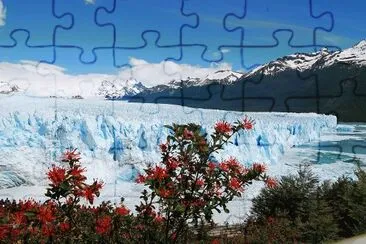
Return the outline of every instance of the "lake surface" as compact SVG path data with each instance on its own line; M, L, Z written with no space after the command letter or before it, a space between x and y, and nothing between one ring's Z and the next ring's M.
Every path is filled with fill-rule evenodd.
M318 139L310 143L292 148L283 159L286 165L296 167L300 164L309 164L319 176L324 179L334 179L341 175L352 176L358 162L362 167L366 166L366 123L340 123L335 130L331 130L320 134Z

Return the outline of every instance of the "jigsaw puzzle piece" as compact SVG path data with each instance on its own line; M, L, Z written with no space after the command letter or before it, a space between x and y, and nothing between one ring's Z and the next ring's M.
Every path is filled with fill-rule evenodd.
M366 97L366 70L365 68L361 68L356 70L358 72L352 76L351 76L354 81L355 79L356 85L356 86L353 92L356 97Z
M2 26L0 36L0 51L2 56L9 60L23 60L27 58L38 61L44 60L45 61L51 63L55 60L53 48L56 40L55 39L54 32L55 28L70 28L72 24L70 16L64 15L55 17L53 11L54 1L46 0L42 0L35 2L31 2L24 0L18 1L9 1L5 4L7 11L7 22L12 24Z
M279 29L272 32L272 37L273 43L264 45L258 44L253 44L255 45L247 44L244 40L244 44L242 48L242 57L241 64L243 69L252 69L261 65L258 64L263 64L269 62L279 60L278 53L282 53L284 55L293 55L297 53L311 53L315 50L312 45L297 45L293 43L294 35L293 30L283 29ZM329 48L338 50L339 48L331 46ZM265 53L265 55L257 55L260 53Z
M200 47L202 51L199 53L202 59L207 62L220 62L223 60L223 56L230 48L241 47L242 37L241 33L228 30L225 24L226 14L236 12L243 7L243 1L234 0L224 1L215 1L185 0L182 11L183 15L193 15L196 19L196 26L184 26L182 30L182 41L185 46L196 46ZM208 38L206 36L214 34L217 38Z
M317 31L316 35L317 43L321 45L331 45L347 47L352 46L358 39L349 38L352 32L361 34L360 38L364 38L361 33L365 33L365 29L359 28L355 26L355 20L359 21L359 23L366 23L366 17L364 13L364 9L366 9L366 1L359 1L355 2L353 1L345 3L343 0L334 0L330 2L322 0L311 0L313 12L314 16L319 16L325 9L333 15L334 21L334 27L331 32L321 31ZM350 19L350 13L353 16Z
M125 61L131 57L144 59L145 57L149 57L149 61L155 63L159 63L163 61L170 60L174 60L181 59L182 54L181 53L181 47L177 46L162 46L158 44L161 36L159 32L144 32L141 36L144 42L143 46L135 47L115 47L114 50L115 63L114 64L115 67L127 67L130 65Z
M366 96L362 95L355 95L355 90L357 86L357 81L352 79L345 79L340 81L338 85L340 91L338 94L328 95L322 95L319 89L319 95L315 96L301 97L293 97L289 96L286 101L288 107L290 112L297 112L299 108L306 106L313 105L309 112L315 112L323 114L332 114L337 116L338 120L343 122L350 121L354 121L365 122L363 115L366 111L364 104L366 104Z
M68 67L67 71L72 74L85 73L116 73L116 67L114 66L113 49L109 48L95 48L93 51L93 55L95 55L95 59L88 63L83 61L82 53L80 48L69 48L55 47L56 60L52 63L61 67Z
M55 28L55 43L57 46L57 54L62 53L66 50L70 49L78 54L80 62L85 64L94 63L97 61L96 48L112 48L114 43L113 28L103 26L103 28L95 22L97 17L96 14L98 9L102 8L98 2L93 4L87 4L81 0L76 1L72 0L55 0L54 9L55 17L62 16L71 16L72 24L69 28ZM103 6L107 6L111 7L113 4L113 0L103 1ZM108 57L104 57L106 61L113 59L113 55ZM97 34L99 37L92 36ZM79 10L83 8L83 12Z
M366 96L355 96L354 92L357 86L357 82L352 79L344 79L346 80L341 80L339 84L341 92L339 94L332 96L319 96L320 109L320 113L333 114L337 115L338 120L343 121L351 121L366 122L363 115L366 113L365 103L366 105Z
M181 13L182 3L181 1L177 1L161 0L152 2L147 0L140 0L136 1L128 0L122 1L114 0L112 8L101 8L96 11L96 22L99 26L111 28L113 29L114 41L113 47L117 50L122 50L127 49L135 50L146 47L147 42L144 36L147 33L155 33L159 36L154 44L158 47L164 48L181 47L181 27L189 24L190 20L190 16ZM125 57L120 57L116 55L116 64L121 66L121 60ZM165 9L158 7L163 5ZM178 16L182 18L177 18ZM174 19L174 21L169 20Z
M0 45L0 54L3 61L13 62L15 60L32 60L39 61L43 60L51 63L54 59L54 54L52 45L30 45L29 43L30 35L29 31L23 30L17 30L10 33L10 37L13 41L13 43L6 44L4 45Z
M226 83L230 83L231 79L237 80L241 73L231 71L240 68L241 55L240 54L240 48L236 48L226 49L223 59L219 62L207 62L196 56L202 51L201 47L195 46L188 47L182 47L182 56L177 60L164 62L164 72L173 80L178 81L177 84L181 89L182 104L184 104L183 109L185 113L200 112L197 107L201 106L209 108L211 103L211 105L216 103L216 108L220 108L217 102L219 99L221 104L226 104L225 107L228 107L227 101L221 98L217 99L220 95L223 88L217 88L220 84L214 84L218 82L218 79L223 79L219 82L223 82L226 76L227 80ZM189 85L194 85L194 87L188 88ZM232 64L238 64L233 68ZM213 83L211 87L206 85ZM194 65L191 64L194 59ZM201 66L202 68L196 68ZM200 87L204 85L205 87Z
M273 1L269 0L246 0L241 15L232 14L228 14L226 21L227 28L231 30L242 30L244 34L243 45L256 45L271 46L273 42L272 34L279 29L286 29L294 33L293 45L303 45L316 47L318 45L316 35L319 30L330 32L333 28L334 20L332 13L328 12L323 12L317 15L313 14L312 4L312 0L301 0L296 2L296 4L288 0ZM262 38L265 34L268 38Z
M315 79L307 78L309 79L303 79L299 76L299 72L294 70L282 71L287 72L283 79L280 80L276 78L276 75L265 75L268 71L268 69L274 68L270 66L264 66L261 71L262 75L258 76L259 80L253 82L252 78L243 79L244 87L244 99L253 101L245 103L245 110L254 111L267 111L290 112L290 109L287 103L289 99L293 97L310 98L316 97L317 93L317 83ZM304 109L308 109L313 112L316 111L316 107L300 104L299 108L296 107L297 111L301 111ZM275 63L273 67L277 67ZM267 106L271 104L271 108ZM305 99L303 100L307 101L309 100Z

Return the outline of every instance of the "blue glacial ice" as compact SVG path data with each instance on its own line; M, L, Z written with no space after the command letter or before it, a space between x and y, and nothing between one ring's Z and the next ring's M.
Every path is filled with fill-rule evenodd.
M147 165L160 162L159 144L164 142L168 132L164 125L173 123L186 123L191 122L201 124L208 133L212 132L214 123L219 120L225 120L233 122L247 115L255 119L255 129L249 132L241 132L232 139L233 144L228 145L223 153L215 156L218 161L232 155L236 157L244 164L250 164L254 162L263 162L270 165L281 164L281 158L292 147L316 140L322 132L335 129L337 125L336 117L311 113L307 114L285 113L243 113L215 110L187 109L176 105L132 104L121 101L116 102L93 99L80 100L41 98L33 98L22 96L0 97L0 188L5 188L22 185L39 185L46 184L45 171L53 164L58 164L61 154L66 148L75 147L79 149L82 154L82 159L88 171L88 178L102 178L107 184L117 181L130 181Z

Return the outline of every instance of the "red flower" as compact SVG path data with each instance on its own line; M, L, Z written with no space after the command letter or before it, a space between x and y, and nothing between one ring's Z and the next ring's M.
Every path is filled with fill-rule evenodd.
M194 135L192 131L191 131L186 128L185 128L183 132L183 135L184 139L189 140L193 139Z
M0 225L0 241L1 239L4 240L6 238L10 231L8 226L4 225Z
M125 216L129 214L130 210L128 209L124 206L120 207L117 207L116 209L116 213L122 216Z
M84 180L87 178L81 174L85 172L85 168L81 168L79 165L75 165L70 171L70 174L74 177L79 180Z
M228 165L229 167L234 168L239 167L241 166L237 159L233 157L228 157L230 158L225 161Z
M11 231L11 236L13 240L17 240L19 237L20 234L21 236L22 229L13 228Z
M52 183L53 185L58 186L64 181L66 176L65 173L66 173L65 169L59 167L53 166L51 170L47 173L48 177L48 178Z
M17 212L13 214L13 220L15 224L20 225L26 222L26 215L25 217L24 212Z
M60 227L61 231L63 231L64 232L69 230L70 228L70 224L66 222L62 222L61 224L60 222Z
M42 225L42 233L43 235L48 237L53 235L54 234L54 230L52 226L53 225Z
M93 188L94 193L97 192L98 192L103 188L104 184L104 183L103 181L99 181L99 182L95 180L91 186L92 190Z
M111 224L111 217L109 216L105 216L97 220L95 229L97 233L102 235L103 234L107 233L109 231Z
M161 223L165 220L164 217L162 217L160 214L156 215L155 220L154 218L155 222L160 223Z
M152 174L152 178L156 180L160 180L159 181L164 179L168 177L168 175L166 171L167 170L161 167L157 166L156 166L154 170L153 168Z
M211 244L220 244L221 243L220 240L216 239L215 239L211 241Z
M194 200L190 202L188 202L188 206L189 205L196 207L201 207L205 205L207 203L202 199L196 199L198 200Z
M174 158L169 158L167 163L167 167L170 169L174 170L179 166L179 162Z
M213 162L209 162L208 165L210 171L211 171L215 170L216 166Z
M266 168L267 167L263 164L257 163L253 163L252 167L254 171L259 172L257 173L261 173L265 172Z
M140 183L145 183L146 179L146 177L140 174L137 176L136 183L142 184Z
M241 186L240 181L236 178L232 178L229 183L230 188L234 189L235 190L241 190Z
M265 181L265 184L268 186L266 187L273 188L277 186L277 181L273 178L269 178L271 177L267 178Z
M80 158L80 153L77 153L76 150L78 149L73 149L75 150L70 151L72 150L68 150L63 154L62 161L65 162L72 162L79 161L81 157Z
M39 210L38 219L43 223L45 223L53 221L55 218L54 214L53 216L53 212L51 208L52 207L45 205L47 206L41 206Z
M253 120L249 118L248 120L247 116L246 116L243 121L242 124L242 128L248 130L252 129L254 125L254 120Z
M173 194L173 190L166 189L162 188L164 189L161 189L158 191L160 196L164 198L168 198L169 197Z
M33 199L29 199L24 202L20 201L19 204L22 211L28 211L33 209L36 208L37 204Z
M220 169L226 172L229 170L229 165L225 162L223 162L219 164Z
M160 144L160 148L162 152L166 152L168 148L168 146L165 142L164 144Z
M196 181L196 185L202 187L204 185L205 181L203 179L199 179Z
M228 122L220 121L216 123L214 129L215 127L215 131L220 134L230 134L230 133L232 130L231 126Z
M89 187L87 187L83 190L82 195L82 196L86 198L89 202L91 204L93 204L94 198L94 191Z

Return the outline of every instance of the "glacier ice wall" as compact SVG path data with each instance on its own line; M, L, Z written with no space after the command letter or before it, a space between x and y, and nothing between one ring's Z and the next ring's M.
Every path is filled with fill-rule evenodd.
M241 132L232 139L233 143L227 146L221 155L216 155L217 160L221 160L231 155L235 156L244 164L250 164L254 162L263 162L269 164L281 164L281 158L289 148L309 142L316 139L322 131L336 128L336 117L315 114L267 113L243 113L213 110L201 110L171 105L137 104L99 100L76 100L41 98L32 98L21 96L0 97L0 188L5 188L27 184L36 185L45 184L45 171L53 164L57 164L61 154L66 148L77 147L82 153L83 161L88 171L88 178L100 178L109 184L119 180L129 181L134 179L135 175L147 165L159 162L160 158L158 145L164 141L168 132L164 124L194 122L202 125L208 132L212 132L214 123L219 120L226 120L232 122L247 115L256 120L255 129L249 132Z

